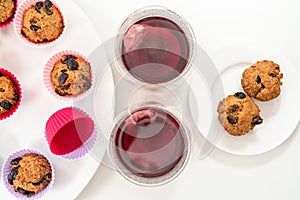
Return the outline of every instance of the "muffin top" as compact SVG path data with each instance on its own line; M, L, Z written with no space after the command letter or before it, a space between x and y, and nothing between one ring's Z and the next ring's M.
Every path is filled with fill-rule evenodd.
M15 10L16 5L15 0L0 0L0 24L3 23L7 22L13 17Z
M43 156L35 153L28 153L21 157L13 159L10 163L12 168L11 172L8 176L8 182L13 186L15 191L27 196L31 196L46 188L52 179L52 171L51 166L47 159Z
M16 83L8 76L2 75L1 71L0 73L0 115L8 112L18 103L19 97L18 89Z
M55 88L56 93L61 96L76 96L81 94L88 90L91 86L92 75L91 74L91 68L90 63L83 59L84 58L76 57L73 55L64 55L60 60L56 62L51 72L51 80Z
M250 97L253 97L261 101L268 101L275 98L279 96L281 91L280 87L282 84L281 80L283 76L283 75L280 71L280 66L272 61L264 60L263 61L259 61L246 69L245 70L242 75L242 78L241 83L244 90Z
M243 135L247 133L251 130L257 125L263 123L263 119L259 116L260 110L259 108L250 97L245 94L241 92L238 92L233 95L228 96L219 103L217 111L219 115L218 118L220 123L222 124L226 131L232 135L237 136Z
M35 4L35 6L32 6L24 12L21 33L25 37L30 41L36 43L43 43L50 42L58 38L62 33L64 28L64 24L63 17L61 13L55 5L53 5L51 1L45 0L44 2L40 1Z

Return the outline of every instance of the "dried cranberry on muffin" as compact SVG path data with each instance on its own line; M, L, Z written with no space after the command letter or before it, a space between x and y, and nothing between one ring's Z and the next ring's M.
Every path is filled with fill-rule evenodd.
M220 123L225 129L229 134L236 136L244 135L254 128L257 125L261 124L264 120L259 116L260 110L259 108L249 96L242 92L238 92L233 95L228 96L220 102L217 109L218 114L218 119Z
M16 7L16 0L0 0L0 25L3 24L4 24L10 21L13 17L15 13Z
M73 55L63 55L61 59L56 62L51 72L51 81L54 86L56 93L61 96L77 96L84 93L91 88L92 82L91 83L92 78L91 67L89 62L80 57L77 57Z
M7 113L11 110L18 104L19 98L19 93L17 85L9 76L5 75L2 74L0 70L0 116L6 113Z
M274 99L280 95L281 90L280 88L282 84L281 80L283 76L283 75L280 71L280 66L272 61L264 60L263 61L259 61L243 71L241 83L244 90L250 97L253 97L261 101L268 101Z
M36 2L36 4L32 6L24 12L23 16L21 32L23 36L33 43L45 43L53 41L59 37L62 33L64 29L64 22L62 14L58 8L49 0L42 1Z
M8 174L7 179L8 183L13 186L14 190L28 197L36 194L40 191L44 189L48 186L52 179L52 169L50 164L48 160L44 156L34 153L28 153L20 157L16 158L10 161L11 167L11 172Z

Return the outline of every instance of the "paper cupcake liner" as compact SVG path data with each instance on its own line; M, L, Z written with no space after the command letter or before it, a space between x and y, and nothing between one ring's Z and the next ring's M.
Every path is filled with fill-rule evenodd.
M82 157L91 150L95 143L97 138L97 134L96 127L94 121L90 116L80 109L75 107L66 107L52 114L50 118L46 121L45 136L46 140L49 146L50 150L53 154L68 160L74 160Z
M63 31L62 32L58 38L52 41L44 43L35 43L30 41L25 37L21 34L22 24L23 20L23 16L24 12L32 6L35 6L35 3L42 0L24 0L24 1L20 3L20 5L17 10L15 14L14 24L13 22L15 32L19 40L29 47L38 48L44 48L52 46L60 40L63 36L64 35L67 28L67 25L65 15L63 11L57 2L52 0L51 1L55 7L57 7L61 14L63 19L64 27Z
M54 168L51 162L48 157L39 151L34 149L23 149L17 151L8 157L4 162L2 170L2 179L5 186L10 193L14 196L19 199L26 200L30 200L37 199L41 197L52 188L54 182L55 176ZM46 188L40 191L36 194L29 197L26 196L21 194L21 193L14 191L14 190L13 186L9 184L7 178L11 171L11 166L10 161L16 158L21 157L28 153L35 153L43 156L47 159L50 164L52 171L52 179L51 181Z
M65 50L58 52L51 56L48 60L46 64L44 69L43 76L44 84L46 88L50 93L53 96L61 100L67 101L74 100L79 100L86 97L91 92L93 87L94 87L95 72L93 67L90 61L82 53L72 50ZM60 60L62 56L64 56L65 55L73 55L73 56L81 58L90 63L91 67L91 78L92 76L91 84L91 88L81 94L80 94L76 96L61 96L55 92L55 88L51 80L51 72L56 62Z
M16 13L16 11L18 7L18 0L15 0L15 8L14 13L12 17L13 18L11 18L7 21L3 23L0 23L0 28L3 28L9 25L14 21Z
M16 83L19 94L19 99L16 105L8 112L4 114L1 114L0 116L0 120L6 119L7 118L11 116L18 108L21 102L22 97L22 93L21 86L19 82L15 76L10 72L3 68L0 68L0 72L4 75L9 76L14 82L15 83Z

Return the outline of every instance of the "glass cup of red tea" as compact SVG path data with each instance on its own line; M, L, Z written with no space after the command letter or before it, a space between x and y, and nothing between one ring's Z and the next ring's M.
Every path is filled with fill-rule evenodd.
M138 10L127 17L120 27L117 36L115 49L117 60L117 67L119 72L123 77L128 71L131 75L131 79L151 84L161 84L173 82L184 75L188 72L192 61L194 49L194 34L188 22L183 18L174 12L163 7L157 6L151 6Z
M148 186L159 186L172 180L180 174L184 168L188 160L190 152L190 136L188 127L181 117L173 111L166 109L163 105L152 103L137 106L129 111L121 112L116 119L116 123L111 132L109 144L109 154L113 163L114 168L129 181L139 185Z
M127 17L119 28L115 44L115 59L112 65L115 87L115 122L109 136L109 153L114 168L127 179L136 184L146 186L157 186L171 181L181 173L187 162L190 154L191 136L188 119L184 117L182 108L186 107L179 97L183 95L179 91L187 91L188 84L182 84L186 79L191 68L195 45L193 31L186 20L174 12L159 6L150 6L138 10Z

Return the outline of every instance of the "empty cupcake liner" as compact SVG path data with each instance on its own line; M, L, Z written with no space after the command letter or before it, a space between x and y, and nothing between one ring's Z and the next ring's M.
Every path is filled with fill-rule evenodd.
M0 23L0 28L3 28L11 24L14 20L16 12L18 5L18 0L15 0L15 8L14 13L12 17L13 18L11 18L7 21L3 23Z
M25 200L29 200L41 198L44 195L52 188L54 182L55 176L54 168L53 165L46 155L45 155L39 151L34 149L21 149L23 150L19 150L9 156L4 162L2 170L2 178L5 186L9 192L10 193L14 196L19 199ZM40 191L36 194L29 197L26 196L21 194L21 193L15 191L12 185L9 184L7 178L11 171L11 166L10 161L16 158L21 157L26 154L28 154L29 153L35 153L43 156L47 159L50 164L52 171L52 179L51 181L46 188Z
M94 69L92 65L86 56L85 57L82 53L72 50L64 50L56 53L49 58L46 64L44 69L43 76L44 84L47 90L55 97L61 100L67 101L74 100L79 100L86 97L92 90L94 86L94 73L95 75ZM91 67L91 78L92 76L91 84L91 88L81 94L80 94L76 96L61 96L55 92L55 87L52 82L51 77L51 73L54 66L56 62L60 60L64 55L73 55L73 56L81 58L86 61L90 63Z
M72 152L68 154L62 155L60 156L63 158L67 160L75 160L80 158L87 154L89 152L96 142L97 138L97 131L95 130L87 141L82 145L78 148Z
M12 73L7 70L3 68L0 68L0 71L2 74L3 75L9 76L14 83L16 83L19 94L19 99L16 105L8 112L4 114L0 114L0 120L6 119L7 118L11 116L18 108L21 102L22 97L22 93L21 86L19 82L16 77Z
M57 111L48 119L46 123L45 134L46 140L49 146L50 150L53 154L68 160L73 160L78 159L82 157L91 150L94 145L96 141L97 135L96 127L94 121L90 116L80 109L75 107L67 107Z
M63 36L64 35L67 28L66 20L65 15L58 3L52 0L51 1L55 7L57 7L61 14L63 19L64 27L63 31L62 32L58 38L52 41L44 43L35 43L30 41L25 37L22 35L21 31L23 24L23 18L24 12L28 9L33 6L35 6L36 2L42 1L40 0L26 0L22 2L21 2L15 14L14 24L13 22L15 32L19 40L29 47L38 48L44 48L52 46L60 40Z

